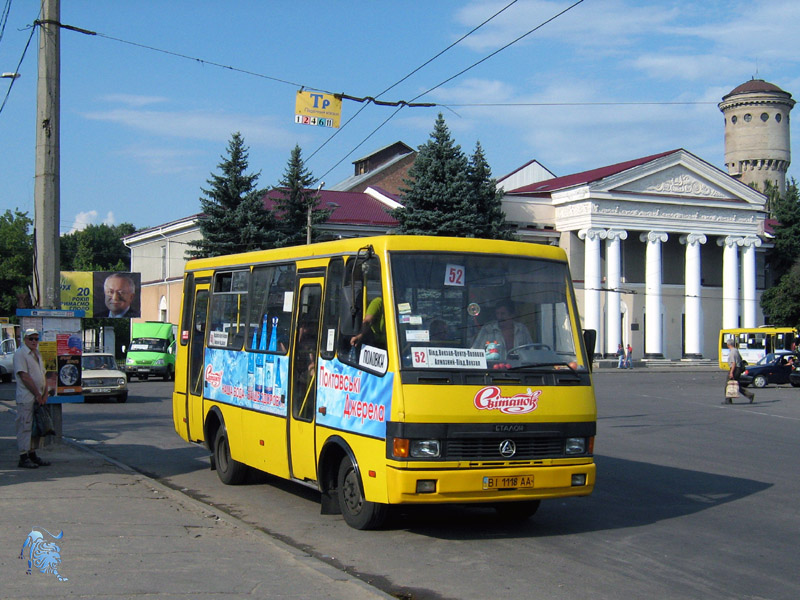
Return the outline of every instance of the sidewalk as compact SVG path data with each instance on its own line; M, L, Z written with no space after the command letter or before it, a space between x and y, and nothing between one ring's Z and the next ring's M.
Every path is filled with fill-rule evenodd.
M92 451L72 443L56 444L36 452L52 465L35 469L18 469L13 405L5 392L0 403L0 574L3 600L44 597L119 598L211 599L318 598L350 600L392 598L380 591L229 516L215 513L214 509L108 460ZM31 575L26 575L28 551L23 561L17 558L30 531L37 530L60 550L61 561L56 571L68 581L61 581L53 574L44 574L34 567ZM49 534L56 535L63 530L63 538L53 539Z

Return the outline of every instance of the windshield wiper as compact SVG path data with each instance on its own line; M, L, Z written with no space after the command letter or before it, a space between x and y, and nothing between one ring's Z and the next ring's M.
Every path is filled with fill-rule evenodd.
M527 368L550 367L563 366L567 367L571 372L577 376L579 376L578 371L567 362L563 361L554 361L552 362L542 362L528 363L521 365L508 367L504 370L514 371Z

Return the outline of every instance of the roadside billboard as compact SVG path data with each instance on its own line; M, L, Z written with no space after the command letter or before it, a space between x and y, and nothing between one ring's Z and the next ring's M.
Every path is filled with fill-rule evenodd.
M141 285L141 273L105 271L107 272L61 272L61 304L63 310L83 310L86 316L97 318L138 318L141 314L141 309L139 292Z

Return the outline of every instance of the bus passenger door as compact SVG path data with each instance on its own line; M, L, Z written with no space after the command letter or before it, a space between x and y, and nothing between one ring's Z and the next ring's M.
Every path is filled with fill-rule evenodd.
M299 280L296 312L297 318L291 363L291 376L289 432L290 467L292 476L297 479L313 481L317 480L315 441L316 386L317 360L319 349L319 336L322 302L323 277L304 277Z
M203 400L204 378L204 347L209 299L209 284L198 284L194 295L192 309L192 326L190 332L188 355L188 367L186 371L186 376L188 429L190 440L194 441L203 439Z

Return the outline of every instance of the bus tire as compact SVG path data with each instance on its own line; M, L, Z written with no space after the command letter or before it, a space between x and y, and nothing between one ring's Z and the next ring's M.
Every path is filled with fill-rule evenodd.
M386 517L388 507L383 504L366 501L358 473L349 457L344 457L340 464L337 481L337 490L341 512L347 524L356 529L361 530L374 529L380 527Z
M494 508L500 518L508 520L520 521L525 520L533 516L537 511L540 505L541 500L530 500L528 501L522 501L498 503L494 505Z
M223 425L218 428L214 442L214 462L219 479L226 485L235 485L243 483L247 474L247 466L231 457L227 434L225 427Z

